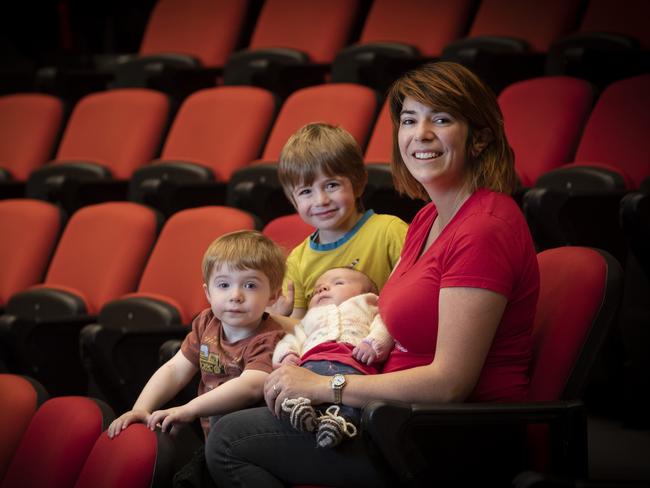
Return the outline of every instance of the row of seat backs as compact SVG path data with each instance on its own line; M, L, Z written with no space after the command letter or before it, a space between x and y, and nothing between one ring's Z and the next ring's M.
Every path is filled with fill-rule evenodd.
M142 487L155 485L154 477L170 479L174 465L178 468L179 454L174 454L167 437L154 434L143 425L132 425L113 440L108 439L104 430L114 416L110 408L101 402L82 397L57 397L43 403L43 393L38 394L33 384L20 377L2 374L0 380L2 391L11 393L2 397L3 422L13 428L1 430L0 486L101 486L110 487L117 486ZM540 271L540 295L534 328L530 402L580 399L589 377L589 373L605 338L615 322L622 286L621 266L610 256L593 249L574 247L565 247L542 252L538 256ZM586 462L586 441L572 438L576 431L564 429L562 434L567 438L563 448L585 450L578 454L577 472L586 468L579 464ZM544 444L534 446L542 460L549 459ZM373 426L367 426L375 442L375 429L381 430L381 425ZM507 412L513 412L517 405L505 405ZM498 408L491 404L492 414L496 416ZM534 404L524 405L531 414ZM575 454L565 452L561 457L570 457ZM381 445L382 452L391 448ZM467 410L465 415L471 416L473 411ZM539 444L545 441L533 437ZM417 411L425 413L421 405Z
M2 413L0 435L0 486L4 488L16 487L89 488L145 488L151 486L171 486L172 475L188 458L191 450L199 445L185 436L186 447L165 435L151 431L141 424L134 425L115 439L109 439L106 433L107 426L115 417L113 409L101 400L82 396L66 396L50 398L41 384L28 377L10 374L0 374L0 386L5 394L0 399Z
M251 87L221 87L194 93L181 107L165 140L160 160L189 162L207 167L217 181L227 181L234 172L260 157L266 161L275 161L288 137L307 122L322 121L338 124L350 131L363 148L369 138L365 155L368 162L388 161L393 150L388 110L385 105L375 123L377 105L374 93L365 87L351 84L333 84L307 88L293 94L284 104L276 118L274 97L263 89ZM620 158L622 165L631 165L634 183L638 187L643 165L638 164L638 134L647 126L642 109L647 75L612 84L599 99L577 147L585 120L591 112L593 92L587 82L567 77L548 77L516 83L500 95L499 102L504 113L507 134L516 154L517 169L523 184L528 186L549 169L572 160L605 162L612 146L602 134L628 138L631 143L620 145L626 153ZM53 163L58 164L74 161L93 161L109 170L115 179L129 179L136 170L154 159L166 124L166 100L160 93L142 89L110 91L89 96L78 104L70 119ZM51 153L61 114L48 117L57 101L45 95L0 96L0 124L10 129L0 132L0 161L17 180L27 178ZM603 121L610 121L612 107L629 107L632 132L602 127ZM537 124L543 124L546 130L536 130ZM33 116L25 116L31 108Z
M331 63L337 54L350 40L356 23L363 22L357 43L398 42L415 47L423 57L439 57L448 43L462 37L499 36L525 39L534 51L547 51L554 40L573 32L609 32L625 34L637 39L647 49L650 45L650 38L643 22L642 12L648 7L643 1L627 2L624 8L610 0L589 0L585 8L580 0L546 2L542 1L510 2L506 0L407 0L397 4L389 0L372 0L364 20L366 7L361 0L349 0L300 2L295 0L264 0L255 23L247 50L286 48L305 52L311 61L318 63ZM141 56L169 53L185 54L196 58L205 66L224 66L237 47L248 16L255 8L254 2L245 0L212 1L206 0L181 1L177 0L159 0L153 8L143 36L139 52ZM432 33L430 27L434 21L438 27Z

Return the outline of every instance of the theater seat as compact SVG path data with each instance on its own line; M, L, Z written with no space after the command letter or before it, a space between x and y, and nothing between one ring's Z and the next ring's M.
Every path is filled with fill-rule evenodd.
M237 51L231 55L224 69L224 84L230 84L259 86L268 89L284 99L295 90L306 86L323 83L327 72L337 52L349 42L355 23L360 13L362 1L356 0L312 0L308 2L300 0L266 0L263 4L247 48Z
M25 487L69 488L73 486L96 440L114 418L111 408L100 400L75 396L54 397L44 403L32 418L0 486L4 488Z
M338 52L332 66L331 81L338 82L360 83L371 87L381 93L385 93L392 82L407 70L411 69L424 62L433 60L441 56L444 46L464 36L473 10L473 0L404 0L397 2L390 0L374 0L371 5L358 42L344 48ZM429 28L435 24L436 29Z
M534 0L523 2L512 2L508 0L481 0L467 37L448 43L443 52L442 59L446 61L456 61L470 68L490 85L497 94L508 84L532 77L542 76L544 72L545 55L554 41L571 32L577 22L582 2L578 0L554 0L550 1Z
M129 189L130 199L152 205L166 215L188 207L225 203L226 184L233 172L248 165L252 161L260 157L267 136L276 113L276 98L269 92L258 87L229 86L202 90L191 95L184 101L175 118L165 142L159 159L136 170L130 181Z
M152 160L157 155L168 119L170 107L168 97L162 93L146 89L122 89L94 93L83 98L76 105L67 124L60 144L55 159L41 168L31 173L27 183L26 193L29 197L57 202L70 214L83 205L113 200L126 200L128 180L136 169Z
M0 398L0 437L0 480L2 480L28 426L37 409L49 396L42 385L32 378L10 374L0 374L0 390L2 394Z
M590 114L579 142L574 161L540 176L532 189L524 195L523 206L536 243L542 249L564 245L589 245L605 249L616 257L621 263L625 263L626 247L619 223L619 204L624 194L638 189L645 178L650 177L650 154L647 150L646 137L650 128L650 75L646 74L612 83L602 92ZM625 124L612 124L612 118L625 114Z
M148 260L136 291L116 297L101 308L97 322L82 329L80 340L84 366L89 376L119 413L130 409L144 385L159 365L158 352L160 346L165 340L185 337L193 318L208 306L202 287L201 261L210 243L222 234L238 230L256 228L253 216L237 209L217 206L209 206L184 210L174 214L166 222Z
M86 379L80 363L78 348L78 334L82 326L94 320L100 310L106 303L135 289L156 237L159 223L157 214L150 208L131 202L113 202L85 207L71 217L55 250L43 281L11 296L6 306L6 313L0 317L0 340L8 355L7 360L10 371L30 374L43 383L52 395L85 393Z
M105 431L98 437L83 466L74 488L142 488L171 486L174 473L188 461L193 451L201 446L201 440L191 438L185 431L174 437L162 433L158 430L154 432L150 430L143 424L136 423L131 425L111 440Z
M40 167L52 158L60 135L64 117L64 104L59 98L44 94L21 93L0 96L0 198L24 197L26 181L31 172Z
M650 70L650 32L647 28L646 20L650 15L650 4L644 0L628 0L624 5L614 0L590 0L586 5L579 27L571 33L555 41L549 51L546 62L546 73L553 75L566 75L584 78L597 85L601 90L614 81L646 73Z
M43 278L63 225L63 215L57 207L49 203L37 200L25 199L0 200L0 227L5 235L0 241L0 309L1 313L12 295L40 282Z
M581 399L595 360L608 333L616 322L622 287L622 270L617 261L608 253L589 248L575 247L561 247L538 253L540 272L540 292L533 332L533 357L530 373L529 401L525 403L472 403L431 405L372 402L364 409L362 425L370 440L379 450L397 482L418 486L439 484L509 486L514 475L525 469L542 471L574 481L587 478L587 445L586 412Z
M262 233L272 240L283 249L286 255L290 253L292 249L304 241L310 235L315 231L315 228L305 223L298 214L291 214L278 217L274 219L264 226Z

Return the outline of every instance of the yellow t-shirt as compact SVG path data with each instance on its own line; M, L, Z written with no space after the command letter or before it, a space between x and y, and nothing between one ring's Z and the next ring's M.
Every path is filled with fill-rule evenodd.
M314 235L307 238L291 252L287 260L287 269L283 289L286 294L286 281L293 281L295 289L294 307L306 309L316 281L326 270L336 267L352 267L361 271L368 275L381 290L400 255L408 225L397 217L391 215L375 214L372 210L368 210L349 232L336 242L325 244L314 243Z

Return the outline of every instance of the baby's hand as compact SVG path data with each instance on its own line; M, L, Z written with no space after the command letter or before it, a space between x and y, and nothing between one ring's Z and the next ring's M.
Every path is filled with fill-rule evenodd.
M109 425L107 433L109 438L112 438L120 434L120 432L128 427L131 423L140 422L145 422L148 416L149 416L149 412L141 410L132 410L125 413L116 419Z
M289 353L282 359L280 365L296 365L300 362L300 358L297 354L293 353Z
M184 406L176 407L164 410L159 410L152 413L147 420L147 425L149 429L154 430L159 426L162 432L168 432L173 435L175 434L175 424L192 422L196 417L185 405Z
M287 317L291 315L293 311L294 305L294 286L292 282L287 282L287 292L286 296L282 294L276 301L272 306L266 307L266 312L273 314L287 316Z
M377 359L377 355L374 349L368 342L362 341L353 349L352 354L355 359L361 363L368 365L371 365Z

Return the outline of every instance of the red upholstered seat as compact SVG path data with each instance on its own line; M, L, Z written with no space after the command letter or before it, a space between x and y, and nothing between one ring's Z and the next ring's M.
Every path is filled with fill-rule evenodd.
M497 99L503 113L506 135L515 155L515 167L521 183L525 187L531 187L539 176L572 160L585 123L593 104L594 96L593 89L589 83L583 80L569 77L542 77L519 82L506 87Z
M0 374L0 390L2 394L0 398L0 437L0 480L3 479L11 461L32 418L39 406L46 400L47 394L42 386L34 380L26 377L10 374Z
M9 180L25 182L30 174L52 158L63 122L64 111L63 102L58 98L45 94L25 94L0 95L0 181Z
M4 307L11 296L43 280L45 272L60 233L62 225L62 216L60 210L55 206L49 203L37 200L25 199L10 199L0 201L0 227L5 235L0 241L0 310Z
M264 228L262 232L280 246L281 246L288 256L292 249L304 241L310 235L316 230L303 221L298 214L291 214L278 217L269 222Z
M225 86L198 91L189 96L180 107L167 136L159 159L137 170L131 179L130 186L131 200L146 202L161 210L166 216L183 208L211 204L223 204L225 200L225 185L234 171L245 166L259 157L276 114L276 100L273 94L261 88L238 86Z
M152 160L158 153L170 110L168 97L159 92L146 89L119 89L95 93L86 96L77 103L70 117L54 160L31 174L27 184L27 195L36 198L47 199L64 204L69 213L89 202L123 199L126 195L126 182L136 169Z
M45 402L33 416L1 484L2 488L25 487L35 487L68 488L73 486L96 440L114 417L110 407L100 401L84 397L56 397Z
M576 480L587 477L586 411L580 401L592 367L604 341L617 319L623 280L621 266L611 255L584 247L561 247L538 253L540 273L540 291L533 331L533 358L530 371L529 403L471 403L426 405L414 404L410 405L374 402L365 408L362 427L382 453L391 472L402 482L407 480L414 485L449 482L492 483L497 472L509 481L521 470L542 467L554 475ZM553 426L548 431L530 430L527 442L515 437L508 441L512 426L541 426L538 424ZM528 447L529 459L516 458L525 443ZM445 457L446 463L432 462L431 452Z
M524 208L536 241L541 249L567 244L590 245L605 249L615 255L621 262L625 262L627 246L619 226L619 202L624 194L638 189L644 179L650 177L650 153L647 149L646 139L650 128L650 75L646 74L614 82L602 92L589 116L578 145L574 161L539 176L534 188L524 196ZM623 116L625 123L613 124L612 119Z
M70 218L57 245L43 281L11 296L6 304L6 315L1 316L13 371L27 371L41 381L52 394L84 392L86 379L80 364L78 349L78 334L81 326L92 321L104 304L135 289L156 237L158 229L158 216L152 209L135 203L125 202L111 202L82 208Z

